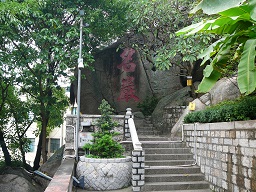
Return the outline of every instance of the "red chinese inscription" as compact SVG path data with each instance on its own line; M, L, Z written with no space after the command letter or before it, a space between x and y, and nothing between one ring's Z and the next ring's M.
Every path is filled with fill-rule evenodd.
M128 102L129 100L133 100L138 103L139 99L135 94L135 89L134 82L135 78L131 76L127 76L127 77L122 79L120 94L119 98L118 96L118 101L124 101ZM124 72L134 72L136 67L136 64L132 61L133 59L133 55L135 52L135 50L131 48L126 48L122 53L120 56L122 59L122 60L121 64L120 64L116 67Z
M122 70L126 72L134 72L136 67L136 64L132 62L132 57L135 52L135 50L131 48L126 48L121 55L120 55L122 59L122 63L121 64L117 66L117 68Z
M135 95L134 78L134 77L127 76L129 77L122 79L121 92L119 98L118 96L118 101L123 100L127 102L132 99L137 102L139 101L139 98Z

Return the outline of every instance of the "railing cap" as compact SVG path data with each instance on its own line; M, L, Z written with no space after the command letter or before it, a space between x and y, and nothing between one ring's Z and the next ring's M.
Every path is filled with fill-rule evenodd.
M126 111L126 115L132 115L132 109L131 108L127 108Z

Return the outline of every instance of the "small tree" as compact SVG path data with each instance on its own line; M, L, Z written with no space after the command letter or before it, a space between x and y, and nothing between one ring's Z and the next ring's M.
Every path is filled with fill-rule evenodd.
M120 134L112 130L114 127L118 126L118 123L111 118L111 114L112 115L114 110L111 107L106 100L102 100L102 102L98 109L99 109L101 113L101 117L97 120L96 126L99 128L96 133L93 134L94 138L93 143L91 144L89 143L84 145L82 149L87 150L91 151L89 157L98 158L118 158L123 156L124 149L121 144L116 141L113 137L114 136Z

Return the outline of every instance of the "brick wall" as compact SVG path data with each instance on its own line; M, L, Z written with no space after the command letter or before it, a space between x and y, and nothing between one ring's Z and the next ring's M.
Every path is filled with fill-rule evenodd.
M187 146L191 147L191 151L194 153L194 157L201 168L201 171L205 174L206 178L211 184L211 188L215 191L256 191L256 120L251 121L229 122L205 124L184 124L184 136Z

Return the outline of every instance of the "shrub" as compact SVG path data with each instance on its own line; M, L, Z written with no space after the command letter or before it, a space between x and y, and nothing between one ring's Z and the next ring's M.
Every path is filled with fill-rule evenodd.
M120 133L118 133L113 131L113 128L117 126L119 124L111 118L112 113L113 115L113 110L106 100L102 100L102 102L99 108L100 112L101 112L101 116L97 121L96 125L99 129L93 134L94 138L94 140L90 143L85 144L83 147L84 150L89 150L91 154L87 156L89 157L96 158L118 158L123 157L124 149L122 145L112 138Z
M150 116L153 112L157 105L159 100L158 98L154 96L152 97L147 96L143 102L140 103L139 102L137 106L143 114L143 115L148 116Z
M242 97L235 100L227 101L222 102L216 105L209 107L204 110L193 112L185 116L184 121L186 123L192 123L196 122L203 123L224 122L237 121L249 120L256 119L256 97L254 96L245 96L247 97Z

